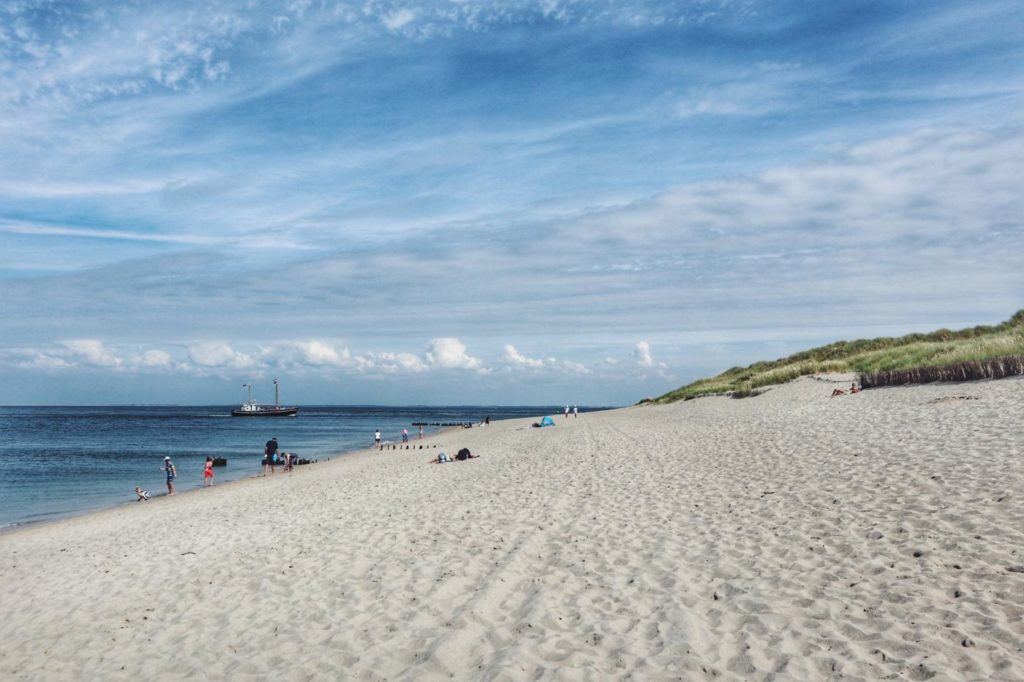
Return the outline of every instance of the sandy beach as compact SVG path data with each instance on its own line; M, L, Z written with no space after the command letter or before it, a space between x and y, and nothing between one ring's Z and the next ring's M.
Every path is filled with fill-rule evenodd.
M639 680L1024 680L1024 426L1024 379L880 389L829 399L845 377L803 378L749 399L707 398L658 407L638 407L556 419L556 428L530 429L530 420L504 421L415 441L429 449L358 453L263 479L254 479L1 534L0 547L0 680L329 679L386 680L478 679ZM450 453L468 446L480 459L430 466L438 446Z

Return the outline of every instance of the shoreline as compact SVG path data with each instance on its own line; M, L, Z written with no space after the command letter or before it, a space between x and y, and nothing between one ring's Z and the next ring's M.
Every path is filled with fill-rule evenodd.
M1019 466L1024 430L1004 416L1024 406L1024 380L877 389L830 399L830 385L806 378L749 399L715 398L555 418L556 428L531 429L532 418L511 419L422 439L450 451L468 446L480 459L430 466L425 451L363 449L318 465L311 476L248 477L197 495L109 510L0 534L0 566L21 578L0 583L0 677L7 679L148 679L172 677L338 679L718 678L723 680L786 679L1024 679L1024 473Z
M272 424L209 414L209 410L191 408L154 410L150 409L126 410L108 408L69 412L59 408L41 408L22 413L0 412L0 423L9 436L10 455L0 468L0 495L7 503L0 513L0 532L111 508L136 499L133 489L138 485L157 497L165 491L163 472L156 471L163 456L170 455L178 467L177 494L201 487L205 455L228 458L228 467L215 469L217 483L261 474L260 458L264 442L271 433L281 436L285 448L309 460L334 458L372 446L372 428L378 425L387 437L400 441L398 432L411 421L453 418L451 413L430 414L421 408L404 408L393 413L371 414L347 408L334 408L311 412L303 420L276 421ZM523 414L523 407L505 416L517 417ZM437 431L425 428L425 437Z
M195 485L186 489L179 490L172 496L166 492L150 493L150 499L144 502L129 499L101 507L59 514L53 518L39 519L13 523L0 527L0 536L18 529L47 525L121 509L135 505L144 505L164 500L170 497L178 498L209 489L201 485ZM222 488L254 479L264 478L264 474L256 474L228 480L222 483L218 483L208 488ZM345 452L334 456L338 457L350 453ZM321 462L317 461L304 466L310 466ZM321 460L325 462L330 461L334 457Z
M150 499L145 502L129 499L101 507L60 514L52 518L11 523L0 527L0 537L21 530L31 529L94 516L125 509L134 506L146 506L155 502L164 504L170 496L176 499L203 491L207 491L211 488L222 489L235 485L278 476L285 476L318 465L324 465L342 458L362 454L366 455L398 453L401 449L379 451L376 446L339 451L321 459L316 460L304 465L298 465L287 474L283 471L273 475L253 474L226 481L207 488L201 485L197 485L178 491L172 496L165 492L151 493ZM452 426L443 428L429 435L424 435L423 441L435 436L466 429ZM382 444L401 445L399 442L386 442ZM413 451L411 438L409 452ZM430 447L436 448L440 444L435 444Z

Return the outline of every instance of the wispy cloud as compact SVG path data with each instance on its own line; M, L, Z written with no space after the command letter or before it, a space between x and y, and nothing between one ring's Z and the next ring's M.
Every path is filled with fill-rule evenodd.
M55 236L96 239L163 242L193 245L211 245L222 244L225 240L219 238L194 235L141 233L120 230L96 229L35 223L8 221L0 221L0 233L42 236Z

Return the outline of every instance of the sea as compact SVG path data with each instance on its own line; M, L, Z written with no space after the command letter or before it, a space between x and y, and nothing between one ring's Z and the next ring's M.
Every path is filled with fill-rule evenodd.
M134 502L136 485L156 496L166 494L165 474L161 470L164 457L169 455L177 468L176 493L202 488L205 457L226 458L226 466L215 468L216 484L260 474L265 442L276 435L281 449L309 460L324 460L373 446L374 431L380 429L384 441L399 442L405 427L414 443L419 431L413 422L477 424L488 417L492 420L560 414L564 406L453 406L449 407L303 406L295 417L231 417L230 406L21 406L0 408L0 528L45 521ZM443 427L425 426L424 435L435 433ZM603 408L580 408L581 412Z

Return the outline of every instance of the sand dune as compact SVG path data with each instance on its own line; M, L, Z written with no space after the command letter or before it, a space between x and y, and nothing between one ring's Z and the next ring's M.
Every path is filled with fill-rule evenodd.
M431 449L360 453L266 479L254 479L0 535L0 674L0 679L417 679L1024 680L1024 475L1023 380L882 389L832 399L829 380L803 379L750 399L713 398L557 419L555 428L533 429L521 419L424 439ZM436 444L452 452L464 445L483 457L467 462L428 466Z

